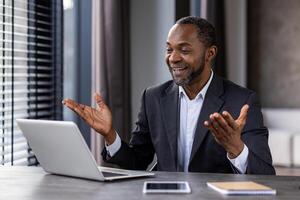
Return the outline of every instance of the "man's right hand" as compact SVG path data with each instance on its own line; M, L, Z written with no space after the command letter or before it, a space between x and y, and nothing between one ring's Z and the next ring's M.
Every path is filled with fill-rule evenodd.
M70 99L65 99L62 103L79 115L88 125L103 136L108 145L112 144L115 141L116 137L116 133L112 126L112 115L110 110L106 104L105 104L103 99L99 94L95 94L95 99L98 106L98 108L97 109L81 104L77 103L74 101Z

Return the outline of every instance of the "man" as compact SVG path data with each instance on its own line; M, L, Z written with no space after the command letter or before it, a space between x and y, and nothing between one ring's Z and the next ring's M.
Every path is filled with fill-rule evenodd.
M136 125L129 145L122 141L113 128L111 112L98 93L95 98L99 108L95 109L75 102L69 99L62 102L78 114L93 128L105 138L106 146L103 151L103 158L108 162L118 164L121 168L145 170L155 154L157 155L157 169L165 171L232 173L265 174L275 174L268 144L268 131L264 126L260 107L255 93L217 76L212 70L212 62L217 52L215 31L213 26L203 19L196 17L185 17L176 22L169 32L166 44L166 61L173 80L145 90L142 97L141 106Z

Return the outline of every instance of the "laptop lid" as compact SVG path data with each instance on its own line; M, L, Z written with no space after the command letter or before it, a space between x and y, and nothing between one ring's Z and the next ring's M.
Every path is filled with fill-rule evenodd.
M41 165L46 172L57 174L77 177L98 180L104 180L104 177L99 170L95 160L94 159L77 126L74 122L58 121L42 120L16 119L18 124Z
M154 173L151 173L143 171L137 171L116 169L98 166L81 134L79 129L74 122L44 120L22 119L16 119L18 124L44 170L47 172L62 175L71 176L102 181L107 180L111 180L129 178L148 176L154 176Z

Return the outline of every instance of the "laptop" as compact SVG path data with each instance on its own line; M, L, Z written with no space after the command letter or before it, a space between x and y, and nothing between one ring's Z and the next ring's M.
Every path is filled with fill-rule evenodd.
M43 169L49 173L60 175L76 177L101 181L109 181L119 179L150 176L154 176L154 174L146 171L137 171L118 169L98 166L87 145L78 127L74 122L66 121L35 120L32 119L16 119L17 123L24 135Z

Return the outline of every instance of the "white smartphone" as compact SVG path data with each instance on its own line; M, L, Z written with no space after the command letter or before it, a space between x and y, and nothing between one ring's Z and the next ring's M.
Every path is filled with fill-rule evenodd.
M191 189L188 183L189 182L183 181L146 181L145 183L144 181L143 193L183 193L181 194L187 193L191 193Z

